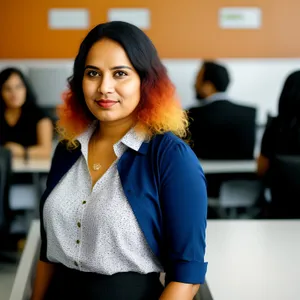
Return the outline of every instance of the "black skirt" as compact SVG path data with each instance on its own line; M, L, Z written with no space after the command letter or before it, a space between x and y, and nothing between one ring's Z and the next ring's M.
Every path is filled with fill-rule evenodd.
M69 299L100 300L158 300L163 290L163 287L159 279L159 273L139 274L140 273L130 272L119 273L112 275L103 275L95 273L83 272L59 265L56 270L45 297L44 300L65 300Z

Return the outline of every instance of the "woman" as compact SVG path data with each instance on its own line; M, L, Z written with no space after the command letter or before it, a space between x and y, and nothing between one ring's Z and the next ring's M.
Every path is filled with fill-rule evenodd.
M90 31L82 43L75 61L73 74L70 80L70 91L66 95L64 104L59 111L59 125L64 143L60 143L55 152L46 190L41 201L41 232L42 242L40 259L38 263L36 280L32 299L99 299L103 300L174 299L186 300L193 298L205 277L206 265L204 261L206 217L207 204L205 179L198 161L189 146L176 136L185 137L187 125L187 117L175 97L174 89L151 41L141 30L130 24L122 22L109 22L97 26ZM166 271L166 287L164 291L159 279L159 273Z
M285 82L279 101L278 114L276 118L270 119L267 126L262 139L261 149L261 153L258 159L257 171L259 176L263 178L263 200L267 194L265 188L270 188L270 195L267 197L272 201L262 201L262 218L299 218L299 211L296 206L293 195L289 196L288 191L285 190L283 181L281 186L274 182L272 175L272 165L277 155L300 156L300 71L296 71L289 75Z
M297 71L290 74L286 80L279 100L278 115L276 118L270 120L262 138L261 153L258 159L258 165L257 169L258 175L262 177L266 175L270 167L273 157L278 154L289 155L300 155L300 71Z
M7 68L0 73L0 126L1 130L0 139L0 144L11 150L14 157L35 158L49 158L51 153L52 141L52 132L53 130L51 120L37 107L35 98L30 86L21 71L15 68Z

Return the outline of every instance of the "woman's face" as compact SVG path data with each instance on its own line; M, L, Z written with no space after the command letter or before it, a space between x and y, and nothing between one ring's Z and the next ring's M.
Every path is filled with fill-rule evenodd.
M26 88L22 80L18 74L13 73L6 81L3 85L2 87L1 94L5 104L7 108L21 108L25 102L26 98Z
M129 60L125 51L118 43L108 39L102 39L93 45L88 54L86 61L82 85L85 101L90 111L96 118L102 122L110 122L128 118L134 118L134 112L140 100L140 86L141 84L139 76Z

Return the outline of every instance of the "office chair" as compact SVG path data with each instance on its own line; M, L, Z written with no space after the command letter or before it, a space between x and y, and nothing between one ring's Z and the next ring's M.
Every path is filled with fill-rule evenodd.
M241 217L238 212L239 209L244 209L246 218L254 218L258 214L258 210L255 206L257 200L259 196L261 189L261 185L260 181L256 180L244 180L233 180L227 181L222 184L220 189L219 202L219 214L221 218L228 219L236 219Z
M270 176L271 204L270 202L270 218L300 218L300 211L298 207L298 203L300 199L300 156L277 155L271 163Z
M10 225L12 220L12 216L9 207L9 194L11 174L11 152L3 147L0 147L0 237L1 241L7 242L10 232ZM0 261L11 262L16 262L8 256L7 256L0 252Z
M11 172L11 155L10 151L2 147L0 147L0 233L4 231L6 232L8 228L9 220L9 191Z

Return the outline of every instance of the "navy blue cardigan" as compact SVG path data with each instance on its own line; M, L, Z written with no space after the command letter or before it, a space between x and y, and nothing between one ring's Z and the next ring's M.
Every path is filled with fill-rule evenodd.
M166 272L168 281L173 281L196 284L204 282L207 266L204 260L207 205L206 183L203 171L196 156L187 144L171 133L154 136L149 142L144 142L137 152L129 148L122 156L118 162L118 169L123 189L146 239L154 254L159 258ZM41 230L42 243L40 257L42 261L50 262L47 258L47 240L43 220L43 208L48 196L60 180L68 171L81 155L80 147L71 151L66 149L65 144L61 143L56 148L47 182L47 187L40 204Z

